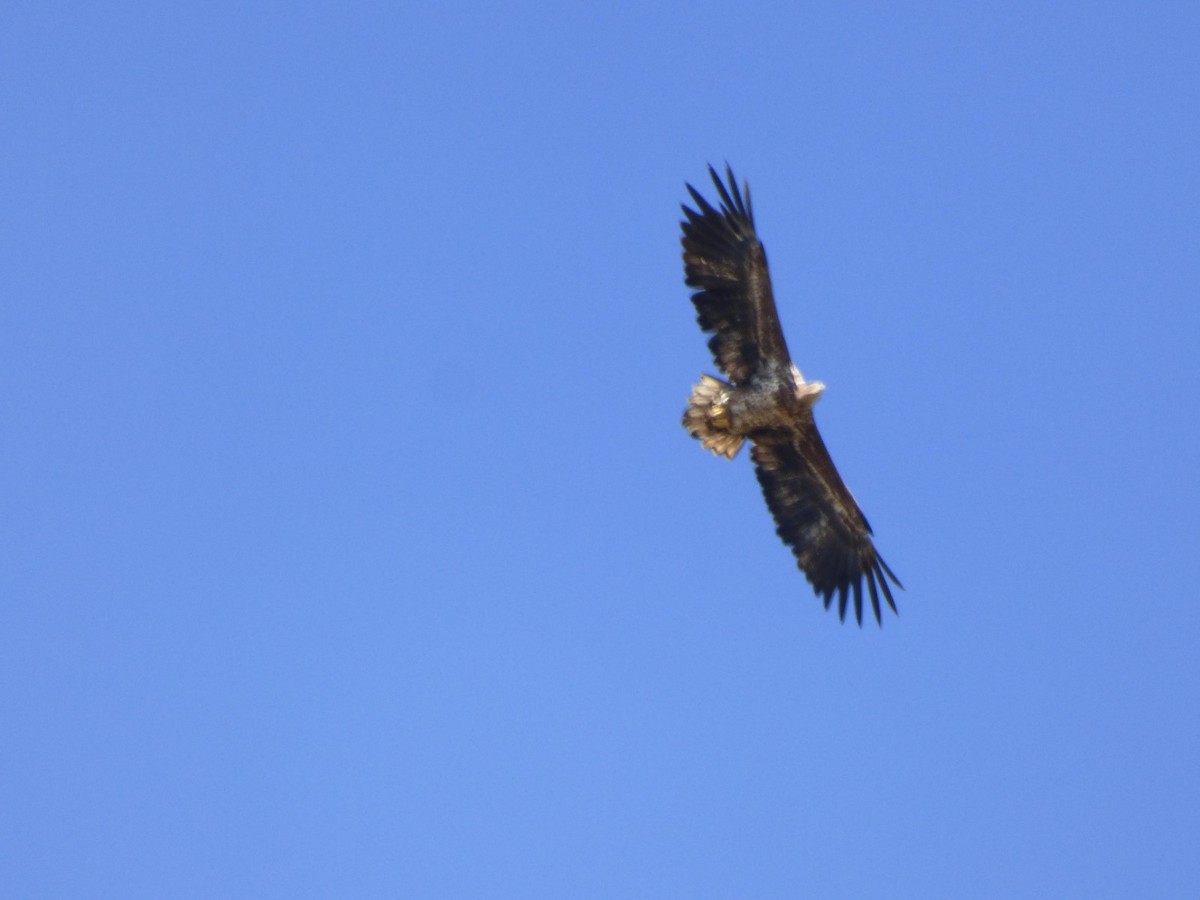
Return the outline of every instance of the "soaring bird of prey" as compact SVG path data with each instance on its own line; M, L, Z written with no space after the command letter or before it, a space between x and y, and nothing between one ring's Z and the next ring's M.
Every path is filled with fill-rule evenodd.
M756 234L748 184L739 189L730 167L726 167L727 185L710 165L709 171L721 202L718 209L689 184L687 188L698 209L683 206L682 241L686 285L697 290L692 296L702 330L713 335L707 344L728 382L704 374L692 391L682 425L709 450L732 460L747 439L757 476L780 537L793 551L800 567L828 610L836 592L839 617L844 621L851 590L856 618L861 627L864 578L876 620L881 623L880 594L895 613L896 609L889 583L903 587L874 547L870 525L838 473L814 422L813 407L825 388L820 381L806 381L791 360L777 314L763 245Z

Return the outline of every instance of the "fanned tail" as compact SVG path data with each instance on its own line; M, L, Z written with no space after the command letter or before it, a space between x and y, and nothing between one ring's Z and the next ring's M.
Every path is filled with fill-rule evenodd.
M729 431L728 414L725 405L729 397L730 385L709 375L702 375L700 380L693 388L683 418L683 426L694 437L700 440L704 448L733 460L745 440Z

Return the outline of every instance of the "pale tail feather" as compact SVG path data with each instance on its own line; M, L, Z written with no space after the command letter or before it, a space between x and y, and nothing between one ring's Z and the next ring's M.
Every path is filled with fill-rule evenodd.
M704 448L730 459L734 458L744 442L743 438L733 434L728 429L728 418L725 406L730 386L720 380L708 375L702 375L700 380L694 387L683 417L683 426L694 437L700 440Z

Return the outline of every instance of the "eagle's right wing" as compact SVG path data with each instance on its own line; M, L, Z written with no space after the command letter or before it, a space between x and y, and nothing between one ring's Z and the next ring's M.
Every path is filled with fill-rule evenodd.
M873 546L871 528L837 471L811 418L793 431L757 436L751 453L766 502L776 522L778 535L792 548L800 567L828 609L835 590L838 594L838 617L845 619L849 589L853 587L855 616L862 624L862 581L866 580L875 618L881 620L880 592L894 612L896 608L888 582L903 587Z
M726 168L728 188L710 165L709 171L722 202L719 210L711 205L690 184L686 186L700 211L682 207L687 220L681 223L686 285L700 289L692 295L701 329L714 335L708 343L718 366L736 384L744 383L769 368L779 377L790 369L790 359L777 314L764 249L755 232L748 185L740 192L730 167Z

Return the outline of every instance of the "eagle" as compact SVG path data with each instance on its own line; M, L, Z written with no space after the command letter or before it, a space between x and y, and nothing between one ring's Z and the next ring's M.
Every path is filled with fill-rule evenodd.
M756 233L748 183L740 189L727 163L725 184L711 165L707 167L721 204L715 208L690 184L685 185L698 209L683 205L682 242L686 286L696 289L691 298L715 362L729 381L704 374L693 389L683 416L683 427L708 450L732 460L747 439L756 474L781 539L791 548L801 569L828 610L836 592L839 618L844 622L850 592L859 627L862 623L864 579L876 620L882 625L880 594L894 613L896 609L889 583L903 587L874 547L869 523L837 471L814 422L813 407L826 388L820 381L806 381L790 358L775 305L764 248Z

